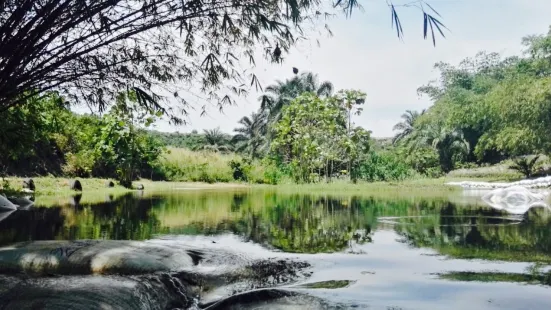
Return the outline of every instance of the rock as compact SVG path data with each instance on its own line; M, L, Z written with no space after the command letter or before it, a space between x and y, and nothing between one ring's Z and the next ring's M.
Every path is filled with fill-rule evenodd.
M23 188L26 189L33 191L35 191L35 184L32 178L27 178L23 180L22 185Z
M34 205L34 201L33 201L26 197L9 197L11 198L7 198L14 204L17 205L19 210L27 210L32 206Z
M144 190L144 188L143 184L139 184L136 188L138 189L136 190Z
M13 211L17 209L17 206L15 205L9 200L5 197L1 195L0 196L0 211Z
M113 181L106 181L105 186L108 188L113 188L115 185Z
M80 181L78 180L72 180L69 185L70 185L70 189L73 190L78 191L82 191L82 186Z

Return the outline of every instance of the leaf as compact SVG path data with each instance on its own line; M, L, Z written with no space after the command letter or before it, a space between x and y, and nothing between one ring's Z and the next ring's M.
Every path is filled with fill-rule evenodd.
M393 4L391 4L391 15L392 27L394 28L395 25L397 33L398 38L402 38L403 36L403 31L400 20L398 16L397 12Z
M424 2L424 4L425 4L435 13L439 16L442 17L429 3Z
M427 33L428 19L427 14L423 12L423 21L424 19L423 26L423 31L424 39L426 39Z

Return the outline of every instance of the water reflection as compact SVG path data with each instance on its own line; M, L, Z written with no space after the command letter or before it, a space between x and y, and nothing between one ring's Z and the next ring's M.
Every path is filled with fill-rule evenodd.
M151 238L152 234L161 231L161 224L156 217L150 215L151 209L160 204L161 199L155 198L144 200L138 199L132 195L126 195L109 202L93 204L79 204L80 197L76 196L62 205L53 205L49 207L42 207L34 206L25 211L19 210L11 213L8 218L0 222L0 244L4 245L16 242L34 240L59 240L92 239L135 240L142 240Z
M131 194L116 198L107 196L104 203L80 204L80 197L76 197L67 203L48 207L34 207L26 211L15 211L0 223L0 243L4 245L19 241L36 240L110 239L119 240L146 240L160 234L215 235L231 232L243 238L276 250L295 253L326 253L335 252L362 253L357 246L373 242L373 232L380 229L393 230L401 237L401 241L416 247L430 247L445 255L460 258L473 258L536 262L551 262L551 218L547 209L532 209L523 215L512 216L500 210L478 206L460 206L443 199L385 199L369 197L340 197L278 194L262 192L204 192L194 191L141 198Z

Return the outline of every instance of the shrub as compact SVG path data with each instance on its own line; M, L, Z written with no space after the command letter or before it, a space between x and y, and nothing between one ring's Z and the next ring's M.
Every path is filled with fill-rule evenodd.
M244 162L244 160L240 160L232 159L234 160L230 160L229 165L232 170L232 175L234 180L239 181L245 181L245 182L249 181L251 166L249 163Z
M529 178L535 174L536 174L540 167L540 163L538 161L540 156L538 155L537 155L530 158L529 156L523 156L519 158L513 160L514 163L509 167L511 169L517 171L521 173L527 178Z
M372 152L359 164L359 178L370 182L377 181L390 181L403 180L413 175L413 171L408 165L401 161L395 156L389 153L378 153Z
M66 162L62 169L64 173L68 176L75 177L91 177L94 166L96 160L92 151L85 150L75 154L69 153L66 154Z

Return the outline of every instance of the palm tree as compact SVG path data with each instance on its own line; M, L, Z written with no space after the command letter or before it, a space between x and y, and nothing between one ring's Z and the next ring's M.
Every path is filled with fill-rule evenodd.
M200 148L204 150L209 150L217 152L223 152L228 151L232 148L229 145L229 140L228 135L224 134L218 127L213 129L208 130L204 130L205 145Z
M284 82L280 81L276 81L276 83L265 88L266 93L259 98L261 102L261 111L267 113L269 122L277 122L281 116L281 111L284 106L304 92L313 92L322 97L330 96L333 92L333 86L331 82L325 81L320 83L317 75L310 72L306 72L289 79Z
M423 109L420 113L416 111L407 110L406 113L402 114L401 117L403 121L396 124L393 128L394 131L399 131L394 137L392 143L396 144L401 141L408 138L413 132L415 123L417 121L418 117L424 114L425 110Z
M438 154L440 164L442 171L446 173L450 171L454 168L454 155L468 155L470 151L470 146L464 137L463 133L459 130L449 129L439 124L431 124L415 132L412 140L414 141L413 146L418 147L430 146L436 150Z
M250 117L245 116L239 120L240 127L233 129L237 134L232 138L232 142L236 143L236 150L240 152L247 152L253 158L257 158L259 155L259 151L265 144L265 137L267 125L266 122L266 114L262 112L256 113L253 112Z

